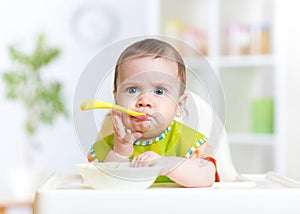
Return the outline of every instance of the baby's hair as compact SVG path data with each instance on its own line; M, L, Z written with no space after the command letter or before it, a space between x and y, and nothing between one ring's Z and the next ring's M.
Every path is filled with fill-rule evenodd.
M115 68L114 85L114 92L118 91L117 90L117 81L119 70L120 65L126 61L138 58L148 57L159 58L164 58L176 62L178 66L178 76L181 82L180 94L183 94L185 90L186 80L186 70L184 62L182 58L178 52L174 47L167 43L163 41L156 39L146 39L134 43L126 48L121 54L118 60Z

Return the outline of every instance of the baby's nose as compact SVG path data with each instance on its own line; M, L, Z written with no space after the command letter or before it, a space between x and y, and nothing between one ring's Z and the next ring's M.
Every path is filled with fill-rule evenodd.
M150 97L145 94L144 94L142 95L138 98L137 105L137 107L141 108L142 107L146 107L151 108L152 106L152 104L149 98Z

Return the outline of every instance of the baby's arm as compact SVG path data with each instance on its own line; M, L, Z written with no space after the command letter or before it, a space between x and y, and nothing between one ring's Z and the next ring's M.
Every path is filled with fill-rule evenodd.
M212 162L199 158L188 159L179 157L163 157L166 166L166 170L161 175L165 175L178 184L185 187L206 187L210 186L214 183L215 179L215 174L216 170L215 166Z
M215 175L216 169L214 164L201 158L196 158L188 159L179 157L167 156L160 156L154 152L148 151L134 158L131 164L134 167L139 167L152 166L157 164L163 167L161 174L166 176L178 184L185 187L207 187L212 185L215 180Z

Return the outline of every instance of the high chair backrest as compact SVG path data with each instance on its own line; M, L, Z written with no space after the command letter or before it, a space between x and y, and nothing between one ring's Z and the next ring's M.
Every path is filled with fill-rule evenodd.
M207 102L199 96L191 92L188 95L186 107L188 115L181 120L184 124L196 129L200 132L204 134L208 139L208 143L212 146L214 154L213 154L217 161L217 169L220 176L220 181L234 181L238 178L238 174L234 167L232 162L228 139L226 130L223 123ZM198 115L192 114L194 112Z
M203 134L208 138L208 142L213 149L213 155L217 161L217 169L220 176L220 181L234 181L237 179L238 175L234 167L232 162L231 157L226 131L223 124L219 118L214 112L208 103L207 103L201 98L197 95L193 93L189 93L186 106L186 114L183 118L177 119L186 125L196 129ZM105 136L113 132L112 125L111 114L109 113L105 117L101 128L99 134L98 138Z

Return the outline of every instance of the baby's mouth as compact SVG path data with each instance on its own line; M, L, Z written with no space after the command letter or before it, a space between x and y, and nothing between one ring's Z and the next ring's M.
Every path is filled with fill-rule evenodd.
M143 121L148 119L150 115L146 114L147 115L139 116L134 116L134 118L138 120Z

